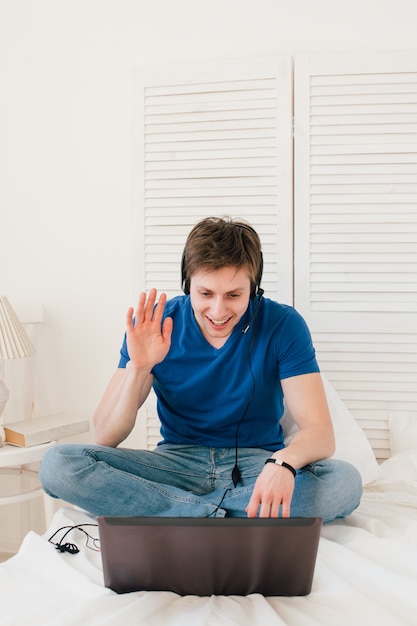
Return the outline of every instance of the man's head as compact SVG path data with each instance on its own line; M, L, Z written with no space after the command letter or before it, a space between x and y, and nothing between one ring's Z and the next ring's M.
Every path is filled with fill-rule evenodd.
M200 271L211 272L227 267L231 267L237 270L246 270L250 280L250 297L254 298L261 283L263 264L260 239L255 230L247 223L229 218L208 217L196 224L189 234L185 246L182 259L182 288L186 294L190 293L190 282L193 275Z

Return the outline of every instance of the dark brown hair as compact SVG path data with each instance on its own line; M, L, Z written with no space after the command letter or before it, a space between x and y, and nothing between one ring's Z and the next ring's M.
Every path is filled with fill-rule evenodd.
M231 266L239 269L246 268L250 277L251 287L251 297L254 297L261 280L263 263L260 238L252 226L243 221L229 218L208 217L196 224L189 233L185 246L182 259L182 287L185 293L189 294L191 276L201 269L208 271L215 271L224 267Z

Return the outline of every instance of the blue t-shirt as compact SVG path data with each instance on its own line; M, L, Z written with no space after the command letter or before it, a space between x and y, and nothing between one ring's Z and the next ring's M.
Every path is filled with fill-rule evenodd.
M248 309L224 345L218 350L204 338L195 320L189 296L179 296L167 302L163 316L173 318L173 330L171 347L164 361L155 366L152 371L154 378L153 387L157 397L157 407L161 425L162 443L199 445L217 448L235 447L237 426L244 415L238 434L238 447L258 447L273 451L283 448L283 434L280 422L283 412L283 394L280 381L285 378L319 371L310 333L304 320L294 308L263 298L246 334L241 331L253 316L256 301L251 300ZM124 368L129 359L125 337L121 351L119 367Z

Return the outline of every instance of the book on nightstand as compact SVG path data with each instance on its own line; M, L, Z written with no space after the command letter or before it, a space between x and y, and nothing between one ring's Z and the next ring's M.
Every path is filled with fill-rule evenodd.
M34 418L27 420L4 425L5 439L7 443L22 447L29 447L84 433L89 431L89 421L85 419L75 418L60 414Z

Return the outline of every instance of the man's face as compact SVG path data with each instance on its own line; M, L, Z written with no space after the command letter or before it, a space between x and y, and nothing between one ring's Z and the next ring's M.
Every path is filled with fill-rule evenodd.
M201 270L192 275L190 282L190 293L191 303L196 321L203 335L209 343L218 349L224 344L247 309L249 301L251 286L248 272L245 268L240 269L230 266L212 272Z

